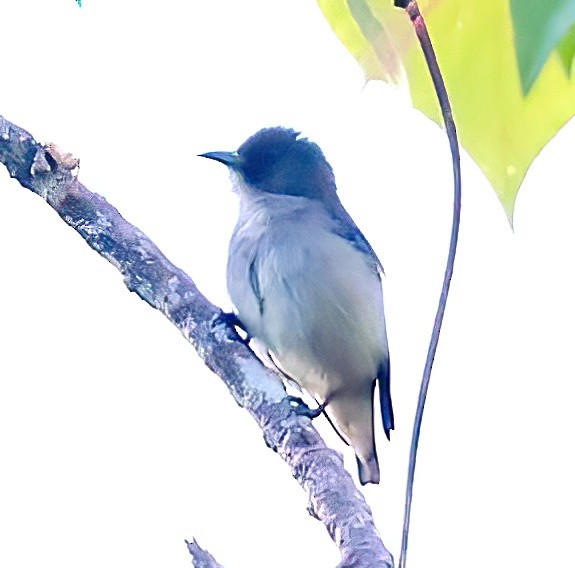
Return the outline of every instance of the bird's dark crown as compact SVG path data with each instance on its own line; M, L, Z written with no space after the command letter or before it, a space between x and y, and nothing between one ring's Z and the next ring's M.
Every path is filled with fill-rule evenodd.
M238 161L233 167L240 173L248 184L262 191L271 193L300 196L323 200L336 191L335 183L332 169L318 145L305 138L299 138L300 133L294 130L281 127L273 127L260 130L244 142L237 151Z

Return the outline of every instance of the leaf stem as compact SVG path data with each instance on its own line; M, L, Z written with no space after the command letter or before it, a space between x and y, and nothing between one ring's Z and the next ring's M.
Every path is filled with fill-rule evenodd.
M451 151L454 183L453 217L448 256L438 308L436 314L422 379L414 421L410 452L406 490L401 550L399 564L399 568L405 568L408 542L415 470L422 419L430 380L433 363L438 343L453 271L459 232L461 204L461 178L459 149L455 124L445 85L437 61L424 19L419 10L416 0L395 0L395 6L405 9L411 20L420 43L430 72L439 102Z

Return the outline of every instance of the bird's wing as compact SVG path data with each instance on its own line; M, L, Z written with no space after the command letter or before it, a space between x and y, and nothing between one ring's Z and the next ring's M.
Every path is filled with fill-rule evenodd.
M359 251L363 253L369 258L373 265L375 271L379 275L384 273L382 264L371 246L363 234L340 203L336 215L333 217L335 232L341 237L348 241Z
M375 271L379 278L384 273L382 264L371 246L365 237L349 215L342 206L338 211L337 215L334 219L337 234L352 244L356 249L364 254L370 260ZM390 388L390 369L389 354L386 352L386 357L382 361L378 369L377 379L379 384L379 393L381 410L384 429L387 438L390 439L390 431L394 429L394 418Z
M264 299L262 294L259 280L256 267L257 258L258 257L254 256L250 263L249 268L249 278L250 286L256 298L258 303L259 311L260 315L263 315L264 307Z

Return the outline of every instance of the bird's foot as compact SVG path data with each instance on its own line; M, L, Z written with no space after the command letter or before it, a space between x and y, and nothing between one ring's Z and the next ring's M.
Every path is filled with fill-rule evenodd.
M227 312L221 311L219 315L214 319L213 325L223 324L227 325L233 328L237 333L237 329L241 330L245 336L238 333L240 340L246 345L248 345L251 339L244 325L237 315L233 312Z
M325 405L323 404L312 410L301 398L296 396L288 395L287 397L289 401L291 407L297 415L305 416L311 419L317 418L324 411Z

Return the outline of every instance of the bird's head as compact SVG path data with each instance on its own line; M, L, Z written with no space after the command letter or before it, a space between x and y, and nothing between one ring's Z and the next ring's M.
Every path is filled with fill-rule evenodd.
M333 199L336 189L332 168L327 161L318 145L305 138L300 138L300 133L294 130L280 127L262 129L249 138L234 152L208 152L200 156L221 162L237 173L250 188L264 192L283 195L300 196L323 201Z

